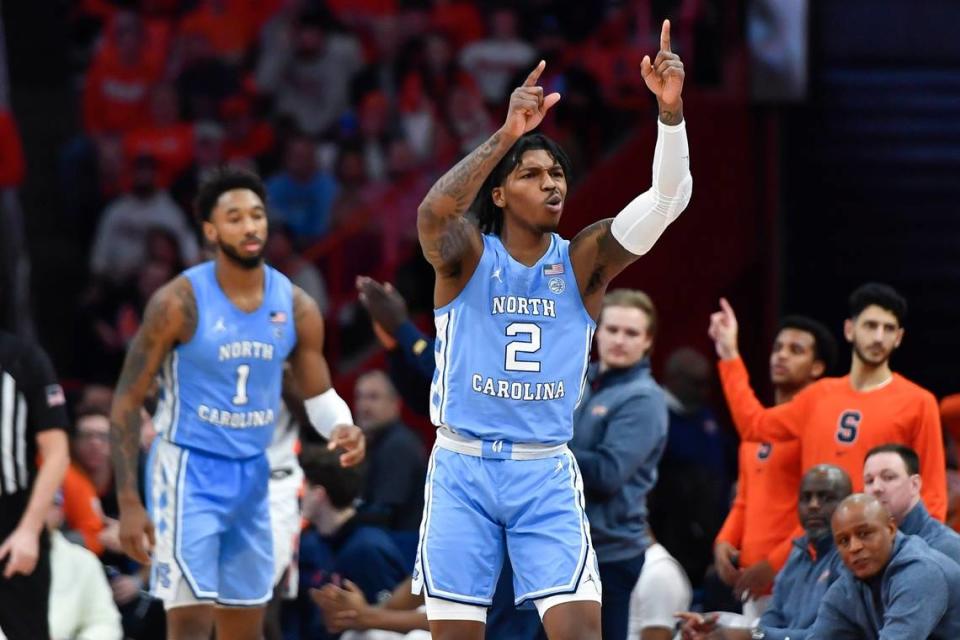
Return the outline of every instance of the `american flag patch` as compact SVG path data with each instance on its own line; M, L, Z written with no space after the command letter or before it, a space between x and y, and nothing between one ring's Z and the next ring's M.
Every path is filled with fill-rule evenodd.
M556 276L560 275L564 273L564 267L563 263L554 263L556 264L543 265L543 275L548 276Z
M58 384L54 384L52 385L48 385L45 389L46 400L48 407L53 407L65 405L65 396L62 387Z
M275 323L285 323L287 320L287 314L282 311L272 311L269 316L270 322Z

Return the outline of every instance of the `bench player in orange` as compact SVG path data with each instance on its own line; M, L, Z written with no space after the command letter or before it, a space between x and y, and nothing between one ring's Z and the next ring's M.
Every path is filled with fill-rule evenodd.
M947 502L945 463L940 420L936 401L932 393L890 370L889 358L904 337L903 322L907 308L905 299L887 285L869 282L855 290L850 297L849 317L844 324L844 335L852 347L852 362L849 374L843 377L822 379L802 390L789 403L766 409L760 404L750 386L747 372L737 350L737 320L727 300L721 300L721 310L712 315L709 332L718 352L721 382L739 433L743 440L776 442L799 439L801 448L801 463L804 470L821 463L834 464L844 469L854 481L854 491L863 491L861 471L866 452L875 446L889 442L905 444L919 453L924 484L922 496L932 515L942 522L945 518Z
M744 441L739 446L739 467L736 496L730 512L715 542L714 552L716 572L740 599L752 598L744 604L744 614L754 619L762 615L775 576L785 563L792 547L791 535L799 524L797 517L797 498L801 477L801 447L798 439L778 443ZM774 405L781 405L792 400L796 394L831 370L836 360L836 342L826 327L811 318L795 315L782 318L769 357L770 377L774 390Z

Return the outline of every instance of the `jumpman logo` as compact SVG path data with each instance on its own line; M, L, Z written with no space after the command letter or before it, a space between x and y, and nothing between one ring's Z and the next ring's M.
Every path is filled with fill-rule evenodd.
M501 283L503 282L501 278L501 268L498 268L493 271L491 278L496 280Z
M220 317L215 324L213 328L213 332L222 332L226 330L224 319Z

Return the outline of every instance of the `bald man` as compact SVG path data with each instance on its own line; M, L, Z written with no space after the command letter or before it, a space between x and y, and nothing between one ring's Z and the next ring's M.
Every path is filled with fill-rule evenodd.
M821 604L810 638L820 640L957 640L960 636L960 566L929 546L920 538L899 533L894 518L876 498L863 494L854 494L843 501L835 511L832 520L833 536L842 560L848 569L828 590Z
M706 618L694 613L679 614L683 621L683 637L687 640L804 640L810 637L810 630L816 620L818 604L833 582L843 573L842 565L831 535L831 517L838 506L852 491L852 483L847 473L839 467L824 464L813 467L802 477L798 499L798 516L806 534L794 540L788 561L776 578L771 603L753 630L717 627L715 618Z

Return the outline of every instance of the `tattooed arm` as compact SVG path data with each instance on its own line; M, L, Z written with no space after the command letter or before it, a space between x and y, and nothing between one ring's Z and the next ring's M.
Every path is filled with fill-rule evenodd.
M508 152L519 137L537 127L546 113L560 98L559 94L544 96L543 89L535 84L546 66L542 60L521 86L512 92L505 123L497 132L440 178L429 191L418 209L418 230L420 242L426 259L433 265L437 275L435 294L435 306L442 306L457 296L473 273L482 253L483 243L478 228L464 216L486 179L497 164Z
M129 347L115 391L111 412L111 444L115 483L120 510L120 541L125 553L141 563L149 562L148 552L153 543L153 529L139 496L137 480L141 422L140 411L151 384L165 357L176 344L190 339L196 327L197 317L196 301L189 281L181 276L170 282L155 293L147 304L142 324Z

